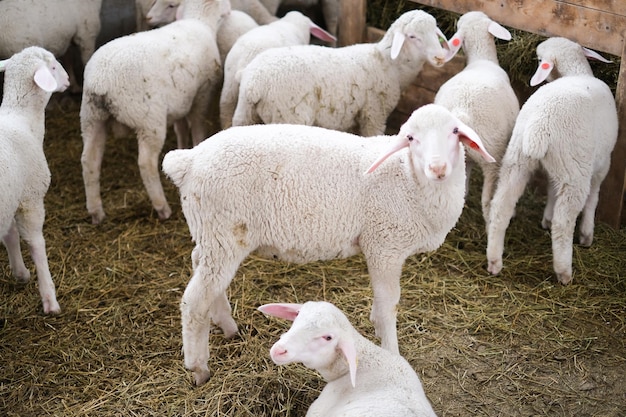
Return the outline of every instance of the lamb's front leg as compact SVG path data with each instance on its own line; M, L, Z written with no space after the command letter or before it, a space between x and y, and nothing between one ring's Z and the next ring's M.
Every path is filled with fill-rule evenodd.
M55 287L49 268L46 251L46 247L43 232L43 228L45 213L43 201L37 203L33 203L16 215L16 222L19 234L28 244L32 258L36 268L39 290L42 301L44 313L49 314L58 314L61 310L56 298Z
M400 278L404 259L372 259L368 257L367 262L374 298L370 318L374 325L376 334L381 340L381 346L386 349L394 353L399 354L398 342L396 324L396 308L400 298Z

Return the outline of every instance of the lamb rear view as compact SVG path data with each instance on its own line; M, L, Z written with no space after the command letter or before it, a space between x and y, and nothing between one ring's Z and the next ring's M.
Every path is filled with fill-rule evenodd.
M7 250L12 274L19 282L27 282L31 275L24 263L20 248L20 237L27 242L37 271L39 290L42 299L44 314L55 314L60 312L60 307L56 299L55 288L49 269L43 232L45 214L44 199L50 183L50 173L43 149L45 126L45 108L53 92L64 92L69 85L69 76L50 52L38 47L30 47L6 60L0 62L0 72L5 72L4 95L0 110L0 235Z
M294 125L259 125L235 127L222 131L191 149L169 151L164 157L162 169L179 189L182 207L195 245L192 255L193 275L184 293L181 305L185 366L193 371L196 383L201 385L209 378L207 342L212 319L229 337L237 333L237 326L232 317L226 291L241 262L254 251L265 257L300 263L349 257L364 252L374 296L371 317L383 347L393 352L399 352L396 330L396 307L400 297L400 278L404 261L408 256L437 249L458 220L464 206L465 184L464 152L461 142L471 143L489 160L494 160L485 150L479 137L442 106L428 105L416 110L402 127L398 136L363 137L317 127Z
M291 328L271 347L270 354L272 359L278 366L298 362L320 373L327 384L308 410L306 417L332 417L336 416L351 417L434 417L435 413L424 392L420 379L411 366L403 357L379 347L361 335L352 325L344 313L331 303L310 301L303 304L266 304L257 309L268 315L293 321Z
M549 179L547 204L543 214L542 227L551 229L554 270L560 283L567 284L572 280L572 246L577 217L582 212L580 224L580 244L590 246L593 239L595 214L600 186L609 169L610 156L617 139L618 123L616 105L610 88L594 76L586 57L604 60L600 55L564 38L550 38L537 47L539 66L530 83L535 86L545 80L554 80L538 89L523 105L516 122L509 145L504 156L497 189L492 200L487 248L488 270L497 275L503 267L504 236L516 204L533 172L540 167L546 172Z

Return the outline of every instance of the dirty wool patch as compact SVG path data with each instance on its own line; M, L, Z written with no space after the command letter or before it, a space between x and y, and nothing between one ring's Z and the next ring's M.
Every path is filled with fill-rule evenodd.
M190 373L183 367L179 302L191 272L191 242L175 188L163 177L167 195L174 211L171 220L158 221L140 181L136 160L137 147L135 138L109 138L103 164L102 191L107 218L101 225L93 226L86 211L80 160L82 146L78 118L79 100L65 98L49 104L45 145L53 180L46 201L45 233L50 266L63 312L57 316L43 316L36 280L18 286L11 276L5 251L0 251L0 416L303 416L324 385L319 375L299 365L277 367L269 359L269 348L290 324L264 316L255 309L263 303L327 300L341 307L359 330L371 340L377 341L368 317L372 299L364 258L294 265L250 257L239 270L228 292L240 330L238 337L227 341L216 330L211 336L211 379L203 387L193 387ZM480 172L476 172L463 215L440 249L408 258L402 276L402 299L397 311L400 350L420 375L426 392L439 416L621 416L626 408L626 231L598 225L592 248L574 247L574 283L565 287L557 284L552 270L550 234L539 227L544 195L538 190L529 190L523 197L507 235L504 269L500 276L492 276L485 270L486 237L479 204ZM165 151L175 147L174 137L168 137ZM26 247L25 260L35 274Z

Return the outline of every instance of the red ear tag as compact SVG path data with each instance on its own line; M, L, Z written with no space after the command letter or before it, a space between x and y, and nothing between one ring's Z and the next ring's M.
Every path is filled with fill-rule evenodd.
M460 45L460 40L458 38L454 38L452 41L453 46L455 46L455 47Z
M545 70L549 69L550 65L551 64L546 63L542 63L541 66L541 68Z
M469 146L473 149L475 150L479 150L479 147L477 143L476 145L476 143L472 141Z

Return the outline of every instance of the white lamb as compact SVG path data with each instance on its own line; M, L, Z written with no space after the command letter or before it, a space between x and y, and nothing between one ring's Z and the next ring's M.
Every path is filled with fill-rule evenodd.
M396 308L400 295L399 281L404 261L409 255L438 249L463 210L465 187L464 152L460 142L473 142L484 151L480 137L441 106L429 105L417 109L402 127L398 137L386 136L367 138L317 127L294 125L254 125L224 130L191 149L169 151L164 157L162 169L179 188L183 210L195 245L192 255L193 275L184 293L181 304L185 366L194 372L196 384L202 384L209 378L207 342L211 318L229 338L237 332L237 326L231 316L226 291L241 262L254 251L265 257L300 263L348 257L363 252L366 258L374 295L371 317L383 347L397 353ZM399 154L372 174L363 174L369 166L371 172L395 151ZM485 150L484 158L493 159Z
M340 0L260 0L263 5L268 9L271 14L276 15L280 6L305 8L309 8L318 5L320 6L324 19L325 26L333 36L337 37L338 33L338 29L341 11L341 4Z
M39 46L48 50L58 57L63 57L72 43L78 47L83 65L88 61L94 52L96 45L96 39L100 31L100 10L102 0L1 0L0 5L0 58L7 58L29 46ZM76 80L75 70L69 66L72 60L68 60L68 70L72 89L79 92L80 88Z
M279 20L269 24L258 27L244 34L236 41L224 62L224 82L220 98L220 117L222 129L232 126L232 119L239 93L239 86L242 70L260 53L271 48L308 44L312 34L322 40L331 41L336 40L333 36L314 23L300 12L292 11Z
M270 353L272 360L278 365L300 362L321 374L328 383L308 410L306 417L331 417L335 416L352 417L432 417L436 415L423 389L420 379L410 364L402 357L379 347L361 335L339 309L330 302L309 302L302 304L266 304L258 308L262 313L293 321L291 328L272 346Z
M105 217L100 194L100 172L106 137L106 124L109 119L114 119L136 131L139 144L138 161L142 179L153 205L160 219L170 218L171 210L166 200L160 180L158 166L159 154L165 141L168 123L186 118L190 123L191 134L194 145L203 140L207 134L205 119L211 95L216 95L222 76L222 69L215 39L219 18L229 11L229 0L186 0L182 18L163 27L118 38L99 48L86 66L84 88L80 116L84 146L81 160L86 193L87 208L94 224L100 223Z
M552 81L538 89L522 107L502 163L498 185L491 206L487 253L489 273L497 274L501 271L505 232L517 203L532 173L541 166L549 178L548 199L541 226L551 229L554 270L560 283L567 284L572 280L572 245L577 216L582 211L580 226L580 243L584 246L592 245L595 213L600 186L609 169L611 152L617 140L618 122L615 101L609 87L594 76L586 57L604 60L600 55L564 38L551 38L538 45L539 66L530 83L536 85L547 79Z
M506 40L512 39L509 31L481 12L469 12L460 17L457 24L457 32L449 41L451 52L449 59L462 47L468 63L464 69L441 86L435 97L434 102L447 108L461 120L476 131L482 139L485 146L496 160L496 164L486 163L479 153L471 149L467 152L466 171L468 184L472 166L476 164L481 167L484 179L481 199L483 215L486 226L489 219L490 202L497 182L499 166L506 149L520 106L507 74L499 65L494 37Z
M152 7L148 9L146 16L147 22L152 26L156 26L166 24L174 21L176 17L177 11L179 6L183 0L152 0ZM256 23L261 25L270 23L278 19L277 17L272 14L257 0L231 0L231 9L241 11L253 18Z
M45 129L45 108L53 92L63 92L69 85L69 76L50 52L38 47L29 47L8 59L0 62L0 72L5 72L3 101L0 107L0 197L0 235L7 249L10 266L13 275L19 282L27 282L31 276L23 261L20 246L20 237L27 241L37 272L39 289L45 314L55 314L61 311L56 298L55 289L48 266L44 236L42 231L45 217L44 198L50 183L50 173L43 149L43 144Z
M319 126L344 131L357 131L363 136L372 136L384 133L388 116L397 105L403 89L409 85L419 73L426 61L437 67L443 65L447 54L440 42L445 43L445 39L432 16L420 10L414 10L405 13L396 20L379 43L353 45L340 48L306 45L270 49L258 55L243 71L240 86L240 93L233 120L233 126L263 123L287 123Z

